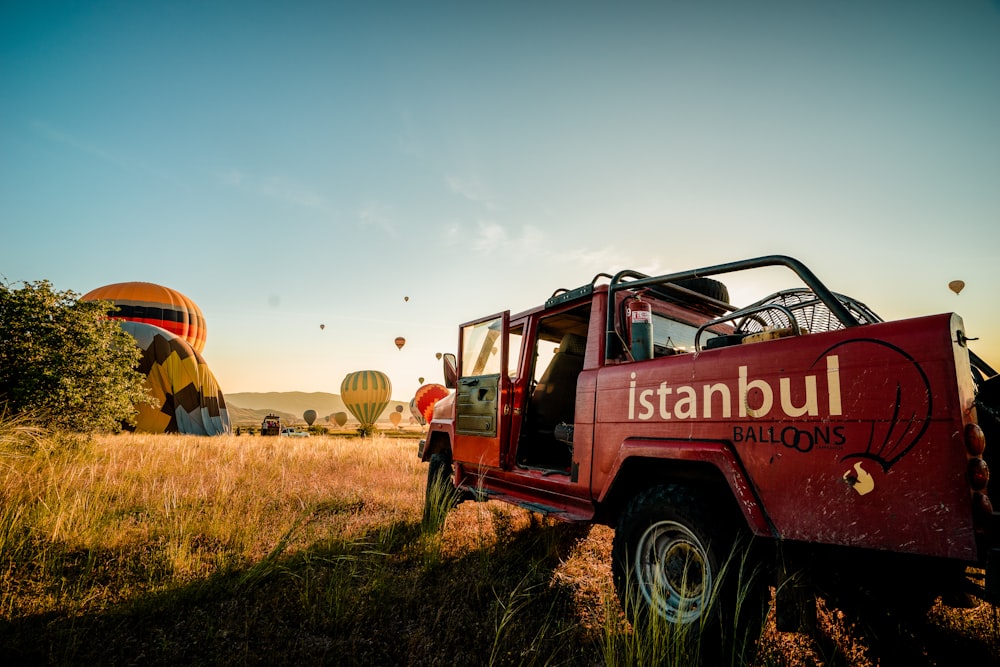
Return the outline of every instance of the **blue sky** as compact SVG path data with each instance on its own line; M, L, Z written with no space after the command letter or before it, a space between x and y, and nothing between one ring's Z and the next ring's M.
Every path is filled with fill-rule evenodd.
M205 357L224 391L337 391L345 373L372 367L389 373L397 400L409 400L422 378L440 380L436 351L455 351L458 323L504 309L520 310L539 304L557 287L572 287L623 267L664 273L769 253L802 259L836 291L853 296L887 319L956 310L987 360L1000 365L1000 247L1000 4L993 2L511 2L501 3L179 2L8 2L0 6L0 275L8 282L45 279L81 294L107 283L140 280L176 287L200 305L208 325ZM764 294L790 284L765 274L754 287ZM959 296L946 288L953 278L968 283Z

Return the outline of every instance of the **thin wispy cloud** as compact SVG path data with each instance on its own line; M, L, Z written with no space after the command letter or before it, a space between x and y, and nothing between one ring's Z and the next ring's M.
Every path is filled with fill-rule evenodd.
M454 193L470 201L483 205L489 210L497 210L495 198L488 188L477 175L472 174L462 175L447 172L444 176L448 188Z
M154 168L143 160L108 148L104 146L75 136L40 120L32 120L30 124L31 129L48 141L68 148L76 152L90 156L129 172L138 172L185 187L169 175Z
M362 224L366 226L373 226L394 237L397 235L395 226L392 215L392 210L390 206L378 201L372 201L364 204L358 212L358 217Z
M223 185L279 201L294 207L310 209L328 213L332 211L326 196L314 189L283 176L273 176L265 178L258 178L248 174L236 168L218 169L214 175L217 180Z
M584 247L567 247L564 242L556 242L541 228L531 225L524 225L514 231L493 220L479 220L472 230L454 222L445 230L445 237L450 245L464 248L481 255L499 255L512 262L544 262L550 265L555 264L576 266L597 271L613 271L628 265L630 255L612 246L595 249Z

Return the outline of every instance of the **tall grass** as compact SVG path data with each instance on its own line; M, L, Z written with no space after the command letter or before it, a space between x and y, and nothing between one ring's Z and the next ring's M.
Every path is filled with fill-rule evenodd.
M376 437L363 439L321 436L302 438L156 436L128 434L81 440L40 432L29 424L0 419L0 659L6 664L249 664L569 665L686 664L664 644L666 635L649 637L628 625L610 587L610 529L563 524L495 502L465 503L445 513L451 499L441 498L441 521L431 528L422 520L426 467L417 460L413 441ZM788 650L772 627L757 665L838 664L801 643ZM975 637L978 631L963 625L955 633Z

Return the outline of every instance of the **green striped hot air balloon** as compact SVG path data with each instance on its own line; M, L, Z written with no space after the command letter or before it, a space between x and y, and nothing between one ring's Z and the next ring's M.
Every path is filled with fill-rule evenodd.
M388 405L391 395L391 384L388 377L380 371L364 370L347 374L342 382L340 391L342 400L347 408L359 422L359 430L363 435L371 433L377 420Z

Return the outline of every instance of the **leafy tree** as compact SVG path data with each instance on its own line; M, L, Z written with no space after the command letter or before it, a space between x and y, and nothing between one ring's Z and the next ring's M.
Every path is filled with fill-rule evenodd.
M105 301L80 301L73 291L54 291L50 281L22 282L20 290L0 281L0 412L15 415L29 414L46 427L84 432L120 430L123 422L134 423L137 404L154 402L144 385L144 378L136 369L141 353L133 338L113 320L106 318L111 304Z

